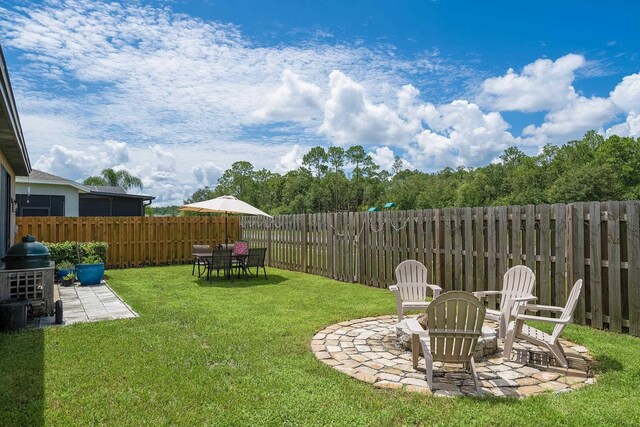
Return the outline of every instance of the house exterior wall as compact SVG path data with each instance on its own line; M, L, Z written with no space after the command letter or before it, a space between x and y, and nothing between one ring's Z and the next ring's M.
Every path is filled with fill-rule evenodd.
M71 217L79 217L79 190L67 185L37 184L33 183L32 182L30 195L57 195L65 197L65 209L64 216ZM16 194L22 194L26 195L28 190L27 189L28 185L24 183L16 183Z
M9 182L11 189L10 193L6 194L5 188L0 188L0 219L0 224L3 229L0 232L0 236L2 236L0 243L0 258L4 256L7 249L15 243L16 228L15 225L15 211L11 207L10 201L15 199L15 172L2 152L0 150L0 165L3 165L0 169L7 172L9 176Z

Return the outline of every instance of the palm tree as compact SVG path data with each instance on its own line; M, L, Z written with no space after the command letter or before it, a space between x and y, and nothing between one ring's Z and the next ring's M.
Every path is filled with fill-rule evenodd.
M127 190L134 187L142 190L143 186L141 179L132 175L127 170L115 170L111 168L106 168L101 171L100 176L90 176L83 181L83 184L87 185L108 186L118 186Z

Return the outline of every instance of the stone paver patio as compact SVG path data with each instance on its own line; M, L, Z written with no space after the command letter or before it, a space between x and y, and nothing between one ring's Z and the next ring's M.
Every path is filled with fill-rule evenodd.
M324 363L357 379L381 388L400 389L438 396L484 395L522 397L547 392L568 392L595 382L592 369L594 364L586 348L561 339L570 368L562 368L542 349L522 341L515 341L511 360L502 359L502 351L487 359L476 361L478 376L481 381L481 393L477 393L471 375L462 371L460 365L445 365L434 361L433 386L432 391L427 387L423 358L419 362L419 371L412 367L411 352L401 349L396 342L396 332L397 316L381 316L352 320L332 325L315 334L311 343L312 352ZM499 339L499 349L503 348L503 342Z
M100 285L80 286L76 285L68 287L55 285L57 294L58 292L63 304L63 325L67 325L82 322L92 322L102 320L107 320L131 318L138 317L138 314L134 311L103 281ZM44 316L39 319L39 323L31 327L42 327L51 325L55 325L53 316L49 317Z

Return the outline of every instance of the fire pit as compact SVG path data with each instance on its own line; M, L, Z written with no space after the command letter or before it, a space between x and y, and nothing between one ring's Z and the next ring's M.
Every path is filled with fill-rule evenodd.
M476 361L489 357L499 351L498 346L496 330L497 324L491 321L485 321L482 330L482 334L479 339L473 356ZM400 349L411 351L411 331L407 323L407 320L403 320L396 325L396 344ZM424 329L425 325L420 316L416 319ZM419 349L419 354L423 356L422 346Z

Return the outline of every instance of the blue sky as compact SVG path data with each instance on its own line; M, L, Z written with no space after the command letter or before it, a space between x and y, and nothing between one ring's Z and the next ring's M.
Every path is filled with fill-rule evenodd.
M447 166L480 166L495 160L505 148L514 145L533 155L546 143L562 144L593 128L604 134L640 136L640 38L636 37L639 6L629 1L588 2L366 1L181 1L106 3L87 1L11 2L0 0L0 40L5 52L32 161L35 167L72 179L80 179L107 167L125 168L143 179L146 193L156 195L158 204L178 203L203 185L214 185L223 170L239 159L283 173L299 166L304 153L313 145L363 145L382 168L390 168L395 153L404 157L407 167L431 171Z

